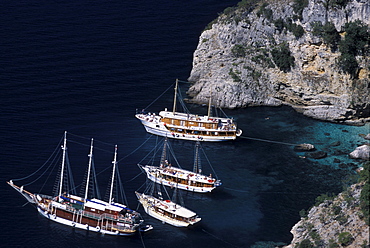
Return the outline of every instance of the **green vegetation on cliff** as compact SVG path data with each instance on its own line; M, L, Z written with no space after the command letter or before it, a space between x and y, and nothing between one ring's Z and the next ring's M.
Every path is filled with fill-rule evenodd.
M370 54L370 33L367 26L360 21L346 23L344 27L345 35L344 39L340 41L339 48L340 53L341 51L341 55L339 58L339 64L344 72L350 74L353 78L357 78L358 68L358 64L356 60L356 56L366 56Z
M360 176L359 180L360 182L364 181L365 183L361 192L360 199L360 207L364 217L363 217L367 225L370 225L369 220L370 216L369 218L370 194L370 185L369 181L370 179L369 175L370 167L370 162L367 162L363 167L364 169L360 172Z
M308 6L309 1L307 0L295 0L294 2L293 9L296 14L298 19L302 19L302 13L304 8Z
M332 0L328 1L329 5L335 7L345 7L350 0Z
M286 72L290 71L293 66L294 68L294 63L295 59L294 58L291 54L288 44L284 43L281 44L281 45L273 49L271 52L273 59L274 63L278 66L280 70Z
M333 23L329 22L323 25L321 22L314 22L310 24L313 26L313 35L320 37L326 45L330 46L332 50L336 51L339 42L341 38Z
M321 38L325 44L329 46L333 51L337 50L338 46L341 54L338 60L338 63L341 69L346 73L350 74L353 79L357 78L359 66L355 56L366 56L370 54L370 34L367 26L360 21L358 20L354 22L345 23L344 27L344 37L342 40L339 33L336 29L333 23L329 22L323 24L320 22L315 22L311 23L313 30L312 34Z

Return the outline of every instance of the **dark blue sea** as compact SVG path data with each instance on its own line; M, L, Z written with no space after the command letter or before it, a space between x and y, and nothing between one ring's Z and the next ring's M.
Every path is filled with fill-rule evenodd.
M309 119L287 107L261 107L224 111L236 119L245 137L284 142L272 143L250 139L242 139L225 143L202 143L203 148L223 185L208 195L182 193L186 207L197 212L202 219L199 225L186 229L181 229L164 224L148 216L138 204L134 192L145 184L145 177L136 165L155 145L156 137L150 136L134 116L136 109L146 108L178 78L185 81L190 75L193 53L197 46L199 36L206 25L213 20L227 7L235 5L238 1L205 0L173 1L44 1L0 1L0 86L0 172L1 206L0 247L133 247L179 247L270 247L274 244L289 243L292 238L289 230L300 219L299 210L310 208L319 194L332 192L337 193L352 180L358 162L349 159L347 154L363 141L359 134L368 132L370 126L354 127L333 124ZM95 166L101 191L105 190L110 173L104 173L111 165L115 143L119 148L119 165L128 205L141 213L146 223L154 226L153 231L131 237L114 237L77 230L51 222L38 214L36 209L5 183L9 180L24 177L36 171L48 159L63 136L65 130L75 142L69 148L70 160L76 185L81 183L88 161L89 139L94 138L97 145L95 152ZM171 141L172 146L182 167L192 169L194 143L184 141ZM292 144L305 142L313 144L319 149L327 152L329 157L319 160L309 159L294 150ZM25 188L36 193L52 194L55 176L47 174L47 180L41 179ZM146 110L153 112L172 107L173 92L169 90ZM191 112L206 112L205 107L190 105ZM189 85L181 84L184 93ZM27 185L28 180L16 182ZM204 173L211 172L204 166ZM87 146L76 147L81 143ZM338 141L337 146L330 145Z

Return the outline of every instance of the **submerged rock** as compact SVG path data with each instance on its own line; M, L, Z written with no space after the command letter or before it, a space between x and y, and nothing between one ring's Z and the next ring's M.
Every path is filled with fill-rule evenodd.
M305 156L310 158L319 159L327 157L327 153L323 151L316 151L314 152L309 152L305 153Z
M311 151L315 150L315 149L314 145L306 143L302 143L304 144L299 144L294 147L294 150L297 151Z
M334 158L333 163L341 163L341 160L340 160L336 158ZM339 165L340 167L342 166L340 165Z
M331 142L330 146L337 146L341 145L341 142L339 141L337 141L332 143Z

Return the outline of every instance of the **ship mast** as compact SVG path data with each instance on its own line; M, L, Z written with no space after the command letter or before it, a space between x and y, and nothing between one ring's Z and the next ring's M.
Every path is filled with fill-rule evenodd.
M166 166L168 164L165 164L166 160L167 152L167 144L168 146L167 141L168 143L167 138L167 136L164 141L163 149L160 162L160 165Z
M175 114L176 108L177 95L178 83L178 79L176 79L176 83L175 87L174 91L175 90L174 98L173 109L173 116Z
M212 93L212 89L211 87L210 93L208 107L208 118L210 118L211 112L211 103Z
M85 191L85 195L84 200L85 198L85 204L87 201L88 193L90 177L91 168L92 164L93 150L93 139L92 137L91 142L90 152L88 156L89 156L89 160L88 171L86 185Z
M117 145L115 145L115 150L114 159L112 163L113 163L113 168L112 177L110 191L109 200L109 204L112 204L112 199L113 189L114 183L115 173L117 161L116 162L117 154Z
M62 194L63 183L64 177L63 179L65 166L66 151L67 147L66 149L66 139L67 131L65 131L64 136L64 143L62 147L63 151L62 164L60 180L59 191L59 196L63 195Z
M201 163L199 155L199 148L200 144L199 141L197 141L195 147L195 153L194 160L193 171L194 173L198 173L200 174L202 170L201 167Z

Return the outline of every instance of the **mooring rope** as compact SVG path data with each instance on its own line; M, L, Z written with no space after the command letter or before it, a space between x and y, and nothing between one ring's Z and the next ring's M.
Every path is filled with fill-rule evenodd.
M225 243L234 247L239 247L237 246L236 246L232 244L231 243L224 240L218 237L213 234L210 233L204 229L202 229L202 231L211 236Z
M201 150L202 150L203 154L212 170L214 175L215 175L215 178L218 179L218 177L215 170L214 169L209 159L204 150L202 146L200 146Z
M277 194L294 195L318 195L322 193L320 192L297 192L279 191L261 191L257 192L254 193L258 194ZM232 191L243 193L252 193L252 190L245 190L235 189L227 187L223 187L223 189L227 190Z
M174 87L172 86L176 83L172 83L165 91L154 100L144 109L147 109L153 104L161 97L172 87Z
M158 149L161 144L163 144L163 142L159 142L158 144L156 141L157 145L153 147L147 155L138 162L138 164L141 164L145 159L146 161L147 156L148 158L153 151L154 153L152 160L151 158L148 164L150 163L150 161L154 160L154 158L155 154L160 150Z
M139 233L143 247L146 248L142 235L140 231L139 232Z
M143 174L143 171L142 171L137 175L135 176L131 179L125 182L126 183L130 182L134 180L142 174Z
M27 176L21 178L15 179L11 179L14 181L19 181L30 178L30 177L34 175L42 169L54 156L54 154L58 152L60 148L60 146L62 143L63 139L61 139L53 152L49 157L45 163L34 172Z
M150 135L144 142L130 153L125 156L117 161L118 162L128 157L134 153L138 150L147 142L152 138L152 135Z
M284 145L295 146L300 144L296 144L284 142L269 140L257 138L250 137L244 136L239 136L239 138L241 138L253 140L265 142L271 143L282 144Z
M244 193L248 193L251 191L249 190L244 190L236 189L225 187L223 187L224 189L238 192Z

